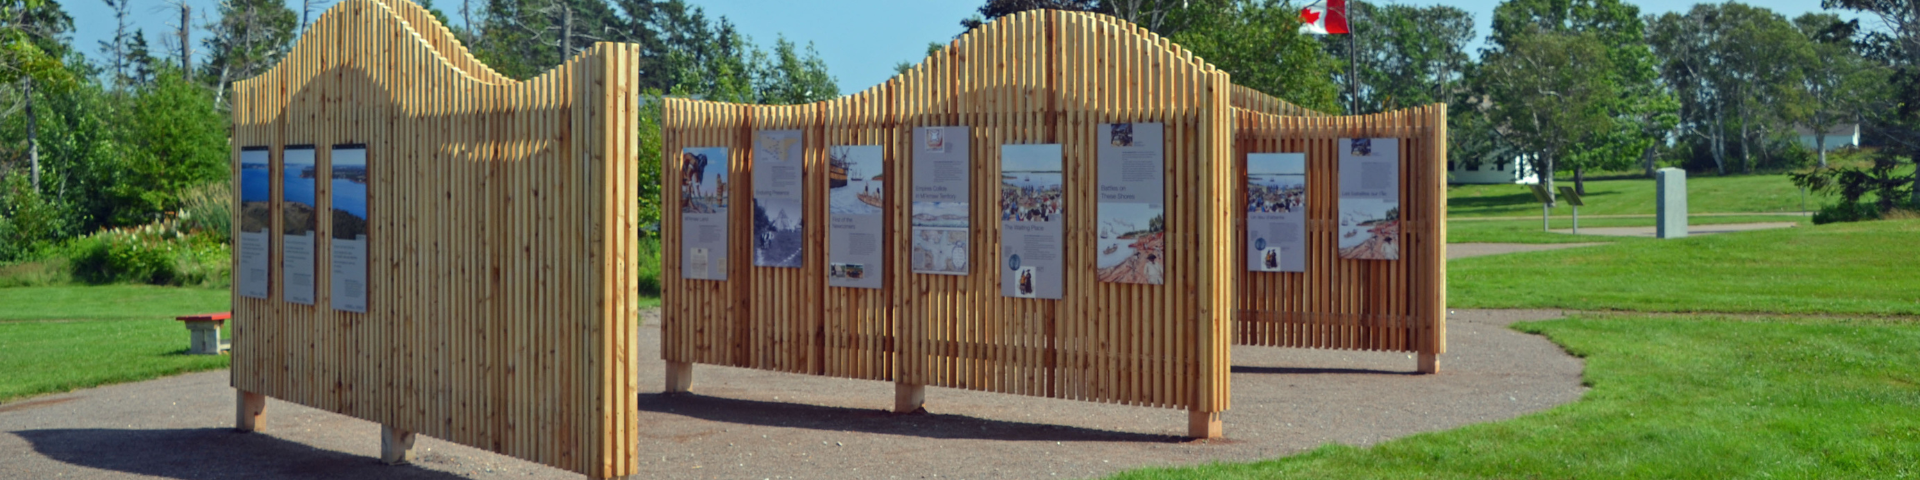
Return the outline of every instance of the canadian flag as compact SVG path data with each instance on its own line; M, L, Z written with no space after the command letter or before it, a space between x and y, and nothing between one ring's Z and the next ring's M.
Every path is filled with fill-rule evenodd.
M1300 33L1325 35L1332 34L1350 34L1347 16L1347 0L1320 0L1301 9L1301 19L1303 23L1300 29Z

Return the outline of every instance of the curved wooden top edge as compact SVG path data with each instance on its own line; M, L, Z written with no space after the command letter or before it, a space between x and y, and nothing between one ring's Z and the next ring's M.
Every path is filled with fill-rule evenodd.
M483 62L479 61L459 39L453 35L452 31L433 17L432 13L411 0L375 0L385 5L394 12L445 59L454 60L448 63L474 77L488 83L506 83L514 81L493 70Z
M926 57L905 72L855 93L813 103L789 105L759 105L689 99L676 99L693 104L727 105L759 108L820 106L838 102L854 102L870 100L885 100L887 90L915 79L936 74L935 68L950 68L953 61L973 42L1000 42L1014 46L1028 39L1018 37L1033 30L1030 23L1051 21L1061 28L1077 24L1096 33L1116 35L1121 42L1135 45L1142 49L1157 49L1173 62L1182 63L1202 74L1226 74L1221 70L1168 39L1123 19L1099 13L1056 10L1029 10L1006 16L983 25L953 40L940 50ZM1312 111L1286 104L1303 112ZM1175 65L1163 65L1158 68L1175 68ZM1286 103L1275 98L1275 102Z

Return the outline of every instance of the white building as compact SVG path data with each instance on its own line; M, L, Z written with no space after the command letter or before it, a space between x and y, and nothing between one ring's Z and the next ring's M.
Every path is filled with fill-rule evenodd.
M1506 160L1484 160L1477 165L1469 166L1463 162L1449 161L1449 184L1538 184L1538 176L1524 157L1516 156Z
M1843 124L1832 127L1826 134L1826 151L1832 151L1847 147L1858 147L1860 142L1860 129L1858 124ZM1816 152L1820 150L1815 130L1804 125L1795 125L1795 131L1799 138L1801 144L1808 149Z

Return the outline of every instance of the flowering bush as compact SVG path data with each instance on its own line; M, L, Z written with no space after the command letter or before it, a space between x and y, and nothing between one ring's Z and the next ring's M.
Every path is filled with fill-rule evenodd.
M209 235L192 235L182 230L178 220L168 220L137 227L103 230L75 240L68 247L69 264L75 279L90 283L134 282L162 285L224 285L230 281L230 250L227 244Z

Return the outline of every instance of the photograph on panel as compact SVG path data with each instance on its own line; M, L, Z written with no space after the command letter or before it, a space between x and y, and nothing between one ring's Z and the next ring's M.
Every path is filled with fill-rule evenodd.
M1338 234L1338 247L1341 258L1365 260L1391 260L1399 258L1396 241L1399 231L1399 207L1397 202L1377 199L1343 198L1339 200L1341 215Z
M271 226L271 174L266 150L256 150L243 153L241 180L241 232L256 233L268 231Z
M331 199L332 238L343 240L364 239L367 233L369 220L367 204L368 199L367 190L369 177L364 148L342 148L334 150L330 177Z
M284 155L284 162L282 183L283 195L283 235L306 235L316 230L317 220L316 182L317 170L312 149L307 148L288 149Z
M1105 282L1163 284L1165 267L1165 219L1163 206L1159 204L1102 202L1098 209L1097 279Z
M969 232L963 228L923 228L917 227L912 230L912 259L915 270L924 273L945 273L962 274L967 273L969 240Z
M804 259L802 253L805 242L801 220L802 202L782 199L764 199L755 198L753 212L754 234L754 266L800 267Z
M878 146L836 146L829 153L830 213L837 215L880 215L884 197L883 149Z
M1058 157L1049 158L1045 157L1017 158L1009 156L1003 163L1000 209L1001 220L1015 222L1043 222L1050 221L1061 213L1064 177Z
M702 214L707 213L725 213L728 203L728 164L725 147L708 147L706 148L689 148L682 150L680 170L680 189L682 213Z

